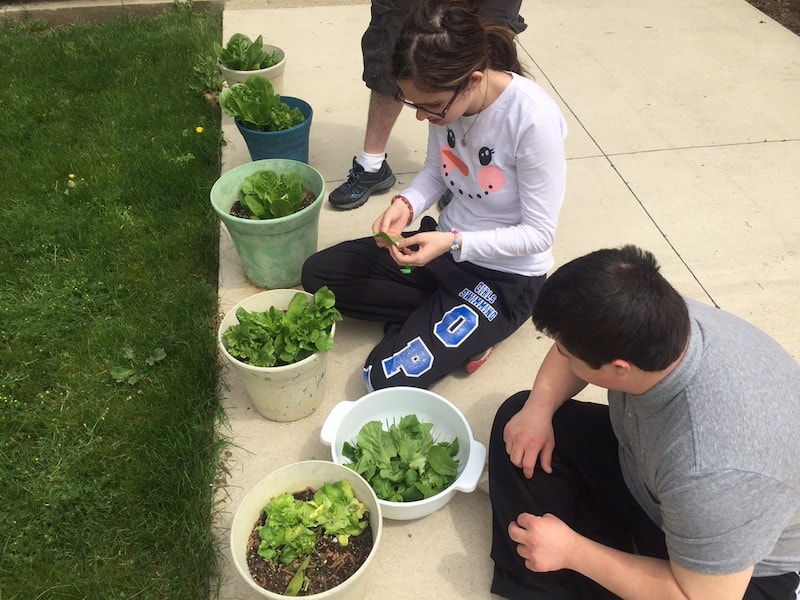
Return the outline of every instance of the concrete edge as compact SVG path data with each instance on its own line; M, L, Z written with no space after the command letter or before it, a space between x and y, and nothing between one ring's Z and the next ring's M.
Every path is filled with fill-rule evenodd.
M92 1L79 2L37 2L17 4L0 4L1 18L14 22L19 22L32 18L42 20L53 26L61 26L82 23L97 23L109 21L124 13L140 17L151 16L167 10L177 10L182 1L158 0L138 0L124 1L102 5ZM200 10L215 7L222 9L225 5L224 0L192 0L193 9Z

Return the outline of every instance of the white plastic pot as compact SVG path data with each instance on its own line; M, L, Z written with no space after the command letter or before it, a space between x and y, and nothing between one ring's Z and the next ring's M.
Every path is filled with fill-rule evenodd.
M408 520L424 517L445 506L457 492L472 492L476 488L486 461L486 447L474 439L469 423L459 409L443 397L431 391L409 387L393 387L372 392L355 401L344 401L335 405L326 419L321 430L321 441L331 447L333 462L344 465L350 461L341 454L345 440L355 445L358 432L368 421L379 420L387 425L411 414L415 414L419 421L433 423L432 433L435 439L445 441L459 438L459 452L455 457L459 462L458 476L450 487L436 495L419 501L395 502L378 499L384 517L397 520Z
M274 92L282 96L283 90L283 84L286 65L286 59L284 50L276 46L264 44L263 49L269 52L276 52L278 56L278 61L275 65L261 69L246 71L242 71L229 68L218 61L217 64L223 78L226 80L229 87L236 83L241 83L247 80L251 75L258 75L267 78L273 86Z
M229 327L239 323L235 312L241 307L251 312L267 311L271 306L285 310L298 290L292 289L273 289L254 294L235 305L226 315L219 326L218 335L218 342L220 350L240 377L252 403L259 413L270 420L283 422L294 421L312 414L323 402L325 391L325 376L328 352L318 352L298 362L289 365L272 367L257 367L242 362L229 353L222 335ZM313 296L305 292L299 292L308 295L313 302ZM335 322L331 332L335 334Z
M249 537L264 508L273 497L285 493L295 493L310 487L316 490L326 483L333 483L346 479L351 483L355 496L368 507L373 539L373 547L365 562L349 579L337 586L322 593L303 596L312 600L359 600L365 597L370 565L379 547L383 529L381 508L373 490L363 478L352 470L328 461L311 460L289 464L272 472L256 484L248 491L234 515L230 536L231 552L236 569L248 584L260 597L276 600L285 600L287 596L266 590L258 585L251 576L247 563L247 545Z

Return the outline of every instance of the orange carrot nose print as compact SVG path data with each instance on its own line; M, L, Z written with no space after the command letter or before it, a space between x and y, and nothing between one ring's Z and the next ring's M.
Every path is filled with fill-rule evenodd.
M469 169L467 165L457 156L449 149L443 149L442 153L444 160L443 168L446 170L450 170L447 163L451 163L454 167L460 171L463 176L469 176Z

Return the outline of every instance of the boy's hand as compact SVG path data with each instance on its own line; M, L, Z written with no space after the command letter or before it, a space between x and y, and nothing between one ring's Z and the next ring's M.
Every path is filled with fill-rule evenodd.
M528 569L535 572L549 572L571 567L570 559L575 551L575 543L580 536L556 516L548 513L542 516L537 516L527 513L523 513L518 516L517 520L509 525L508 530L510 538L518 544L517 551L520 556L525 559L525 564Z

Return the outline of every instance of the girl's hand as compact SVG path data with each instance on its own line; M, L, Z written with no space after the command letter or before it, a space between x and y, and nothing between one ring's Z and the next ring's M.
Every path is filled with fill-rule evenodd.
M422 267L434 259L448 252L453 244L453 234L448 232L429 231L418 233L412 236L403 238L398 242L397 247L391 247L390 252L397 263L402 266Z
M397 200L392 202L388 208L376 219L372 226L373 234L379 232L383 232L394 238L400 238L403 231L408 224L410 213L409 209L404 202ZM376 242L379 247L390 247L389 242L384 239L376 238Z

